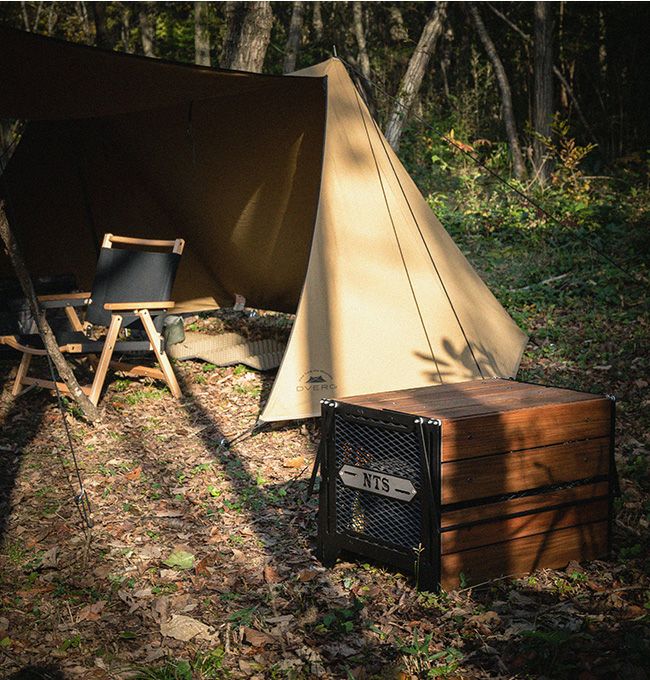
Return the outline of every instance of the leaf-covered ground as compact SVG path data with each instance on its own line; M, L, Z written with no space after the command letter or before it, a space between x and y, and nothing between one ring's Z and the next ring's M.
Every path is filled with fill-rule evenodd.
M9 393L15 359L0 361L0 473L3 484L0 511L0 666L4 676L46 678L415 678L647 678L650 673L650 576L648 570L650 406L647 301L643 284L631 284L589 254L567 250L570 234L532 234L533 245L514 233L484 230L477 218L475 229L453 234L516 319L532 333L520 375L541 382L616 394L619 399L616 454L623 496L616 500L612 559L537 572L525 578L498 580L484 587L434 595L416 592L410 579L374 564L344 561L327 571L314 558L316 499L305 501L305 490L319 435L316 421L290 424L223 447L222 442L253 425L273 378L241 367L220 368L194 361L176 364L185 395L179 404L158 384L112 378L102 402L103 420L91 428L67 412L84 482L93 507L94 527L84 532L72 498L77 486L56 400L41 390L15 400ZM235 329L254 335L286 337L291 320L276 314L247 319L223 312L217 318L199 319L194 327L209 333ZM625 246L644 248L643 240Z

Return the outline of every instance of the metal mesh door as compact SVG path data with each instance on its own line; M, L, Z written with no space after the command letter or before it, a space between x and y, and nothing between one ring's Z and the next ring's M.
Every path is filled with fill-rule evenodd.
M421 449L420 440L414 427L384 423L375 419L336 413L334 417L334 431L335 465L338 472L345 464L409 480L419 492ZM421 536L421 506L419 493L408 502L376 494L372 492L346 486L337 474L335 485L336 501L336 533L350 533L355 534L367 541L402 549L418 549Z

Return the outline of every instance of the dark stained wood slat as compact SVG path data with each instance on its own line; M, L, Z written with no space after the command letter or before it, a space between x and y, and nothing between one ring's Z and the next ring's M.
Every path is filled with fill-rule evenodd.
M541 568L562 568L572 560L582 561L604 557L607 552L607 521L601 521L521 538L511 541L444 555L441 559L441 584L447 590L460 586L459 575L462 571L468 583L476 583L506 575L520 575Z
M401 399L377 403L369 402L356 405L383 410L396 411L426 418L439 419L445 421L471 417L483 414L508 412L528 408L534 408L555 404L572 404L607 398L596 395L582 395L579 399L569 391L552 391L548 388L537 388L533 390L527 389L502 390L493 394L475 394L470 397L467 393L459 394L450 394L443 399L439 395L429 392L416 396L409 396Z
M446 417L446 411L453 407L461 410L455 417L462 417L462 410L466 406L469 414L476 412L477 405L493 410L490 406L492 400L505 402L506 408L517 408L516 399L525 399L528 406L546 404L554 402L567 403L594 399L596 395L559 388L543 386L499 379L440 385L344 398L339 401L369 408L396 410L429 418ZM507 404L509 396L513 396L512 405Z
M445 418L447 412L455 409L461 411L461 415L465 409L469 415L479 405L484 411L486 407L493 411L491 405L499 400L506 404L512 399L522 395L530 395L532 391L519 384L514 383L506 388L493 392L476 391L472 392L449 392L444 396L430 390L417 395L407 395L399 399L382 401L373 405L369 403L367 405L372 407L399 411L429 418ZM535 404L534 400L529 397L530 403Z
M555 404L534 408L449 421L443 424L442 435L442 461L447 461L519 450L591 438L607 437L610 433L611 411L611 401L605 397L570 404Z
M539 448L442 463L441 469L441 504L448 504L483 498L609 474L610 439L606 437L577 442L557 444Z
M521 385L526 383L520 383L503 379L490 379L486 380L477 380L419 387L361 395L356 395L347 397L343 397L338 401L348 403L368 405L374 403L379 403L383 401L389 401L423 393L434 390L443 396L452 391L456 393L460 392L483 391L497 390L502 389L506 385Z
M497 518L522 512L528 512L541 508L547 508L562 504L573 503L590 499L607 497L609 490L609 485L608 481L603 481L549 492L466 508L454 510L442 510L441 527L443 528L484 520L490 518Z
M607 519L608 509L608 499L601 499L586 504L562 507L547 511L534 513L514 518L503 518L487 523L483 523L444 532L441 537L441 552L445 554L506 541L512 541L530 535L544 533L566 527L574 526Z

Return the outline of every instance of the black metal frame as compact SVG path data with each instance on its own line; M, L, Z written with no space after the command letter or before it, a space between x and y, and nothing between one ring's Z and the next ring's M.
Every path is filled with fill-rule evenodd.
M401 413L353 406L325 400L322 404L322 435L325 445L322 449L323 456L320 462L321 478L319 497L318 538L318 556L324 565L333 566L341 551L346 550L393 566L406 573L414 574L418 588L424 590L438 590L440 578L440 520L439 516L440 500L440 422ZM394 545L373 537L352 531L337 530L337 472L335 442L336 429L339 419L350 422L360 421L366 427L405 432L416 438L419 461L419 479L411 480L418 491L411 501L419 500L419 544L407 547ZM372 493L359 491L364 494Z

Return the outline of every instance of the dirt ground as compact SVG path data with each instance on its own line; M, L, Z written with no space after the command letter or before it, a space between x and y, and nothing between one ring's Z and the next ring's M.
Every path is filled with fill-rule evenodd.
M611 560L580 564L439 595L417 592L410 579L373 563L340 561L333 570L324 569L314 557L317 500L304 495L319 436L317 420L289 424L225 446L221 442L253 426L274 377L241 367L221 368L192 360L175 364L185 397L177 403L160 384L111 376L101 404L103 419L94 428L77 418L69 405L67 415L96 525L83 529L73 498L78 487L56 399L43 390L15 399L9 392L16 361L6 356L0 363L0 538L0 668L4 677L25 678L423 678L648 678L650 671L650 580L647 567L648 489L642 479L641 458L621 454L621 450L647 451L648 440L641 438L623 407L618 422L622 498L616 501L614 553ZM289 323L278 316L239 331L285 338ZM222 319L197 320L197 329L217 333L225 328ZM617 386L625 395L641 388L630 380Z

